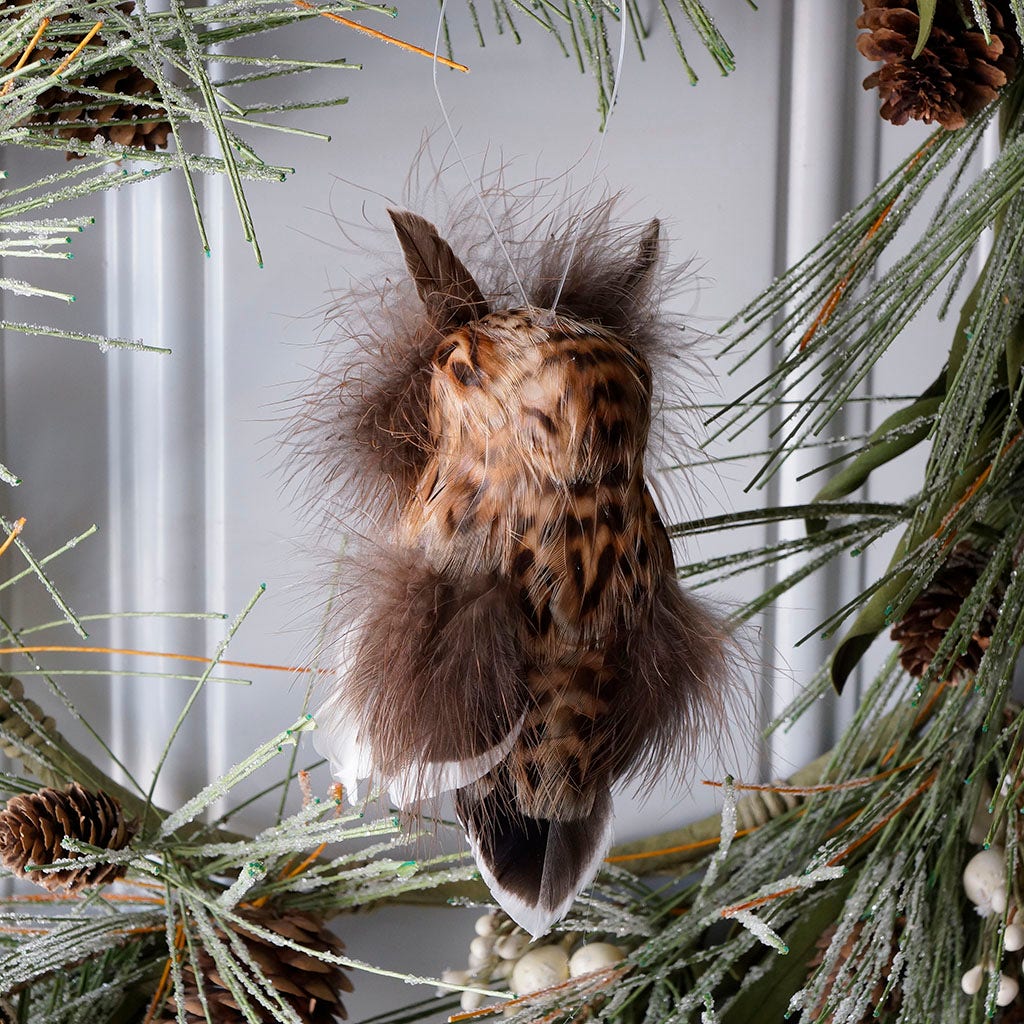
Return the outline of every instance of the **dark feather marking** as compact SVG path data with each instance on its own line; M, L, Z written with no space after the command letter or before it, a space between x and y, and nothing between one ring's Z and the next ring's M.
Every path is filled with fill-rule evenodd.
M539 409L531 407L524 407L523 412L528 416L537 420L549 434L553 435L557 434L557 429L556 425L549 415Z
M582 553L579 548L575 548L570 552L569 561L573 580L576 587L577 593L583 594L585 582L585 571L583 562Z
M617 419L609 422L603 420L599 422L598 431L604 443L613 450L618 450L623 444L626 438L626 424L621 420Z
M595 584L588 588L582 599L580 606L580 616L586 616L592 613L598 606L604 593L604 588L600 587Z
M538 631L541 636L545 636L549 631L551 627L553 619L549 601L545 602L540 611L538 623Z
M460 360L450 364L450 371L459 383L466 387L477 387L481 386L483 374L481 370L477 369L465 362Z
M649 547L645 539L641 538L637 546L636 552L638 564L642 568L646 568L650 557Z
M522 548L513 560L512 569L513 573L516 577L520 577L524 575L534 563L534 554L532 550L528 548Z
M607 467L603 473L601 479L601 484L613 489L620 489L627 485L629 481L629 473L626 465L621 462L617 462Z
M625 390L620 382L612 378L607 378L593 386L592 393L592 398L595 405L601 400L614 404L622 402L625 397Z
M615 533L621 533L624 529L624 512L622 506L616 502L612 501L606 501L601 504L598 513L599 520Z
M565 518L564 527L565 536L567 540L575 540L587 535L592 531L594 524L593 518L589 516L578 518L568 513Z

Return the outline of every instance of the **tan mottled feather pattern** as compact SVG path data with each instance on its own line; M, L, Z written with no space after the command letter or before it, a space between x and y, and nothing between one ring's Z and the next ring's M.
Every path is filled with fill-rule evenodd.
M649 302L659 261L659 225L653 221L625 251L583 241L558 310L545 309L546 271L528 308L492 308L467 268L430 224L413 213L391 213L426 323L410 333L401 372L387 370L354 409L377 467L366 475L366 499L378 512L376 539L361 558L377 557L349 597L361 621L345 650L346 681L319 713L326 751L343 769L353 735L396 800L414 804L448 786L458 789L456 808L485 877L506 909L532 932L543 932L594 874L610 837L610 786L621 778L653 779L668 759L687 754L723 697L725 633L719 622L677 583L670 543L644 478L654 391L651 357L663 346Z

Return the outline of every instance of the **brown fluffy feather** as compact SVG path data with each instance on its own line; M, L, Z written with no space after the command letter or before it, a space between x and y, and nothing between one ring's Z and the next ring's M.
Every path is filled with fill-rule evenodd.
M505 908L532 931L543 932L594 874L610 837L610 786L622 777L651 782L670 759L685 758L722 704L726 666L724 627L676 581L670 543L646 484L645 467L657 372L676 347L677 328L660 316L659 302L670 275L662 269L657 220L639 232L612 228L608 203L572 222L583 227L556 311L550 311L574 231L543 222L512 247L532 307L515 308L508 268L475 259L476 245L462 259L429 222L414 214L390 212L411 280L384 288L360 338L372 338L353 367L323 372L320 385L299 413L295 432L335 523L342 496L374 522L353 565L370 566L347 596L350 620L359 618L343 659L346 679L317 716L336 763L351 760L356 738L375 774L402 804L433 796L445 785L458 789L457 808L485 876ZM503 223L516 221L514 204Z

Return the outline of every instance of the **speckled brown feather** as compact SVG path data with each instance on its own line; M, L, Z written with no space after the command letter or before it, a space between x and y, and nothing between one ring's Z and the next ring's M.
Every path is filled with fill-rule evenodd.
M459 790L456 805L485 876L504 906L533 932L546 930L595 871L610 835L610 787L618 778L653 777L666 759L692 750L707 715L720 705L725 665L723 628L676 580L669 540L645 481L645 458L651 424L653 323L645 304L658 258L658 223L652 222L627 253L606 253L602 262L582 246L599 286L589 287L570 272L564 304L490 310L483 292L432 225L412 213L391 214L427 323L417 334L404 392L398 374L389 373L388 403L367 402L365 415L388 449L386 424L408 423L412 453L398 474L381 462L388 497L380 521L382 558L353 597L364 614L345 661L349 683L331 696L319 717L328 729L357 733L379 778L409 802L435 795L444 783Z

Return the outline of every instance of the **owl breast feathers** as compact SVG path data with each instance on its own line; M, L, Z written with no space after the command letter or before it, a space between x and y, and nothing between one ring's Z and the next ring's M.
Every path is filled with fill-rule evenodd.
M720 706L725 667L723 626L677 583L669 539L644 478L652 404L651 356L660 340L650 300L658 264L659 226L656 220L624 252L582 248L557 308L550 311L551 277L542 275L528 306L493 308L472 275L430 223L412 213L390 212L422 312L417 325L382 344L371 372L346 376L317 399L320 415L334 401L334 439L318 451L318 464L330 475L348 474L377 522L361 552L362 580L346 594L356 623L337 641L338 678L318 714L319 746L351 793L360 777L373 776L404 809L450 790L482 875L501 906L534 936L547 931L595 874L611 842L611 786L620 779L652 779L666 762L692 751L710 711Z

